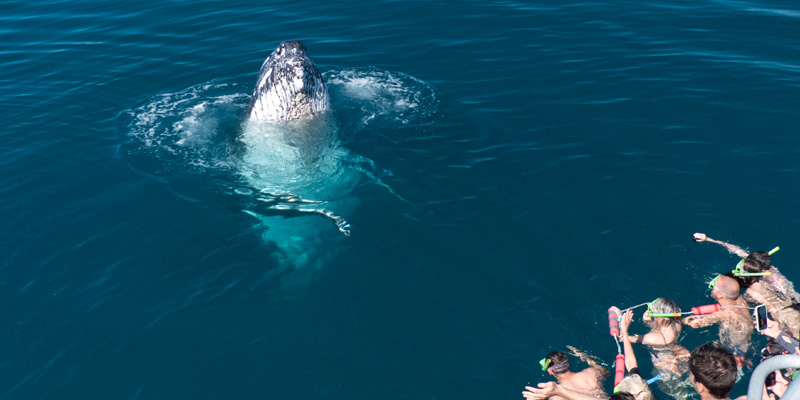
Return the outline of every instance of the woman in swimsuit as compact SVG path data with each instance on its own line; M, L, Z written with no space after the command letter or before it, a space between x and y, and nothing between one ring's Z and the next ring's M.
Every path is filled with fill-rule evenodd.
M648 309L644 314L643 319L646 325L651 329L646 335L629 335L631 343L640 343L646 346L651 354L651 359L655 370L653 375L661 375L658 385L663 392L674 398L685 398L687 394L687 389L683 382L682 376L688 372L688 361L690 353L687 349L677 343L681 332L682 325L679 317L650 317L650 314L680 314L681 310L673 300L665 298L658 298L649 304Z

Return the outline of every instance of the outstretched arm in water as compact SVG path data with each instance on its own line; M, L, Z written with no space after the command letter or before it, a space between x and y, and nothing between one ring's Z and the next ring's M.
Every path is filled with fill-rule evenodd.
M703 233L694 233L693 237L696 242L709 242L713 243L718 244L724 247L731 253L743 258L747 257L750 254L742 248L736 245L729 243L713 239L709 237Z
M700 328L712 325L721 321L718 316L719 313L711 313L713 314L695 315L685 317L680 320L683 325L687 325L693 328Z

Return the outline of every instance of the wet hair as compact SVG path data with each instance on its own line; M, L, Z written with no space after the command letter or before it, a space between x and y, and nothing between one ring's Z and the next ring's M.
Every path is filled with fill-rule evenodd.
M753 251L742 261L742 272L759 273L768 270L771 266L771 257L767 252L759 251ZM739 282L741 289L745 290L763 278L762 276L756 276L740 277L731 275Z
M560 375L565 373L569 371L569 360L565 354L561 352L555 351L547 354L546 358L551 360L551 365L546 369L556 375Z
M786 352L784 348L778 343L774 339L770 338L767 342L765 346L761 351L762 361L770 357L777 355L785 354Z
M706 343L695 348L691 353L689 360L689 369L693 376L695 381L706 387L712 397L720 399L725 398L733 387L736 381L737 369L735 358L730 352L713 343Z
M773 339L771 338L767 341L767 345L761 350L762 362L776 355L786 354L786 350ZM775 385L777 381L776 378L776 373L780 372L779 370L770 372L765 378L765 387L769 388Z
M654 396L646 381L638 374L634 374L625 377L614 390L618 390L617 394L623 393L630 394L632 397L628 400L653 400Z
M662 297L657 299L650 306L651 313L662 314L667 314L680 313L681 311L678 305L671 299ZM650 326L658 328L675 324L681 325L680 318L676 317L669 317L665 318L661 317L653 318Z
M765 271L771 268L771 257L768 252L760 251L754 251L749 254L747 258L752 260L756 262L756 263L760 265L761 271Z
M625 392L618 392L611 395L608 400L636 400L636 399L632 394Z
M773 371L765 377L765 387L771 387L775 385L777 381L776 380L776 371Z

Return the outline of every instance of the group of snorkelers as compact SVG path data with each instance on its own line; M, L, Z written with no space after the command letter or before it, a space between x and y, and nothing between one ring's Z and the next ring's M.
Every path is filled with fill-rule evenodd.
M718 244L742 259L731 272L716 276L710 283L711 296L718 303L694 308L689 312L682 312L673 299L661 298L623 310L613 306L609 310L609 326L618 348L614 393L609 397L603 387L603 380L611 373L594 360L572 348L572 353L589 363L590 367L578 372L570 371L568 356L561 352L552 352L539 362L543 370L558 381L539 383L537 387L527 387L523 394L526 399L537 400L551 397L557 400L648 400L655 399L649 385L655 381L661 391L671 398L681 400L691 397L689 386L704 400L729 399L729 393L743 374L743 368L752 366L752 362L746 358L755 324L759 330L759 321L754 322L751 304L765 307L772 319L766 318L766 326L761 325L759 332L770 338L761 353L762 360L781 354L800 354L798 343L800 336L800 295L796 292L792 283L771 264L771 255L778 250L748 252L739 246L713 239L702 233L695 233L693 237L696 242L708 242ZM677 342L684 324L694 329L709 326L719 325L719 340L713 343L706 343L690 351ZM775 370L767 376L763 392L763 400L775 400L783 395L792 379L800 379L800 371L789 370ZM650 351L655 377L646 381L640 374L632 343L642 344ZM642 321L651 329L647 334L628 334L634 308L647 305Z

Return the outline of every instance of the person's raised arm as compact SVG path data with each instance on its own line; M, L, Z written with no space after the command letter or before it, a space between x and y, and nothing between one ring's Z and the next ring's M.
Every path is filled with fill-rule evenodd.
M623 340L623 344L626 368L629 372L638 367L637 361L632 347L628 333L628 329L633 316L633 311L628 309L624 314L620 323L620 335Z
M764 335L774 338L777 343L782 346L785 350L791 354L800 354L800 343L790 335L780 329L779 324L772 320L768 319L767 328L761 332Z
M702 233L694 233L693 237L696 242L709 242L714 243L720 245L724 247L731 253L743 258L747 257L750 254L742 248L736 245L729 243L710 238L706 234Z

